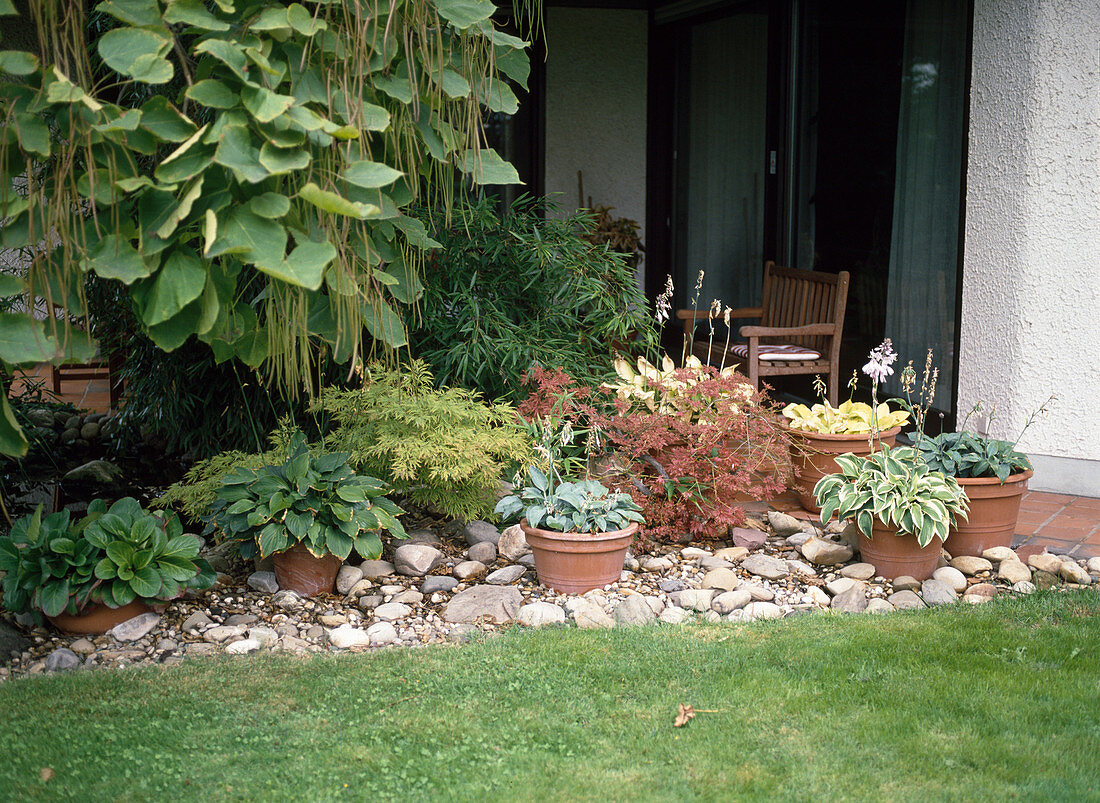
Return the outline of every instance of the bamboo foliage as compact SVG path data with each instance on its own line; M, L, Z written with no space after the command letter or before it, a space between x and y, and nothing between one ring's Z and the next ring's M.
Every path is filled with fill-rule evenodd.
M307 390L317 349L326 349L341 363L374 348L397 349L408 343L404 320L423 293L418 273L425 252L437 246L420 222L403 211L416 201L449 207L457 170L477 184L518 183L517 171L484 143L482 109L514 113L528 76L527 43L496 28L491 0L320 0L288 4L266 0L104 0L97 7L114 25L89 44L88 21L79 3L29 0L39 52L0 51L0 249L19 249L24 256L22 276L0 276L0 295L59 312L43 320L18 312L0 317L0 358L5 366L88 355L94 346L69 325L84 314L83 282L88 273L123 283L148 335L161 348L172 351L194 335L211 346L217 360L239 359L253 367L264 365L282 388ZM21 454L26 444L4 401L0 425L0 453ZM10 0L0 0L0 17L16 13Z

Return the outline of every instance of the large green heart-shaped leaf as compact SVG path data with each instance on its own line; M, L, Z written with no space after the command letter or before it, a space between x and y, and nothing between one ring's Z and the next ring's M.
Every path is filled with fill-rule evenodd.
M342 177L345 181L367 189L379 188L391 184L405 174L386 164L367 160L360 160L348 164L344 169Z
M287 244L287 233L283 226L274 220L257 216L248 206L236 208L224 223L219 223L217 237L210 253L215 256L225 253L236 253L243 262L255 264L259 269L282 270Z
M300 148L279 148L268 142L264 142L259 152L259 159L262 166L273 175L285 174L306 168L311 160L310 152Z
M130 242L112 233L101 239L89 253L87 268L91 269L100 277L119 280L128 285L151 274L151 270Z
M39 116L23 113L14 114L15 132L18 140L23 150L32 153L36 153L44 157L48 157L50 153L49 129Z
M172 24L181 23L193 26L208 31L224 31L229 30L231 26L210 13L200 0L170 0L168 7L164 13L164 20Z
M29 445L23 433L5 396L0 395L0 454L16 457L21 457L25 455L28 449Z
M489 19L496 12L496 6L489 0L436 0L436 7L440 15L458 29L463 30L475 24Z
M12 365L49 361L54 357L57 351L56 339L46 333L44 322L21 313L0 313L0 361Z
M105 63L117 72L148 84L164 84L174 76L174 67L163 58L172 46L172 37L167 31L148 28L122 27L107 32L98 40L98 50Z
M7 274L0 274L0 298L7 298L21 294L26 291L26 283L22 278Z
M152 98L141 107L142 115L140 126L162 140L170 142L183 142L190 138L197 130L197 126L170 103L165 97L158 95Z
M275 219L283 217L290 210L290 200L284 195L272 192L268 192L252 198L250 204L252 211L261 217Z
M184 307L179 313L163 323L148 327L148 335L157 347L164 351L171 352L186 342L191 335L196 333L201 315L202 304L201 300L196 300Z
M312 36L318 32L327 29L327 25L324 20L315 18L301 3L292 3L287 9L287 21L297 32L305 36Z
M39 58L31 53L17 50L0 51L0 71L13 75L29 75L39 68Z
M294 102L294 97L286 95L278 94L264 87L245 87L240 94L244 106L254 119L262 123L267 123L282 115Z
M189 99L212 108L223 109L229 109L234 107L239 99L238 95L220 81L215 79L205 79L197 82L186 90L185 94Z
M248 128L238 125L228 125L224 127L214 158L216 162L232 170L238 181L256 183L268 177L272 173L261 163L260 150L255 146Z
M123 22L138 26L158 27L162 24L161 20L160 9L156 0L106 0L95 7L96 11L106 13Z
M206 272L201 261L195 256L187 252L177 250L168 256L157 275L144 307L142 316L145 323L151 326L165 322L181 311L185 306L199 297L206 283Z
M465 173L471 177L475 184L484 185L495 185L522 184L517 171L512 165L504 160L495 150L491 149L481 149L479 153L469 148L465 153L460 168Z
M388 303L379 299L363 305L362 311L364 323L371 335L394 349L407 345L407 334L403 321Z
M167 219L157 230L157 236L163 239L167 239L175 231L179 224L187 218L195 201L200 197L204 178L200 175L184 193L180 198L179 203L169 214Z
M298 244L278 269L259 267L266 273L289 283L303 287L309 290L317 290L322 282L324 269L336 256L336 249L331 243L325 242L321 243L306 241Z

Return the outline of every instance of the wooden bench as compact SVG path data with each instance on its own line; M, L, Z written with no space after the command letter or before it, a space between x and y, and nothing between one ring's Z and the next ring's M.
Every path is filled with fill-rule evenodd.
M79 363L67 363L59 365L51 365L52 390L56 395L61 396L63 382L82 382L105 381L109 387L110 408L118 411L122 388L122 382L118 375L119 364L117 360L94 360L89 362Z
M829 403L837 407L839 392L839 355L849 284L849 272L843 271L836 274L779 267L770 261L765 266L762 303L760 307L734 309L730 315L731 319L759 318L759 325L741 326L739 335L748 342L731 344L724 364L739 363L747 369L742 371L758 389L760 377L802 374L827 374ZM677 318L683 321L685 337L693 344L692 353L701 359L716 363L723 358L724 338L714 337L714 348L709 355L707 342L696 339L695 330L698 320L712 317L711 311L677 310Z

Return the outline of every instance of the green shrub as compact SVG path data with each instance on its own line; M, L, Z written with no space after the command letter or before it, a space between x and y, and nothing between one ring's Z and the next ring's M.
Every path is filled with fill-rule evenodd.
M414 502L440 510L449 517L471 521L492 511L502 473L513 464L524 461L530 454L528 439L511 404L484 402L477 392L458 388L434 389L432 375L424 363L416 360L404 370L388 370L375 365L367 372L361 390L325 389L314 411L323 412L332 424L324 442L331 448L350 453L351 464L358 470L387 480Z
M632 342L640 351L652 352L657 342L655 325L626 256L583 239L594 227L592 214L579 214L560 220L547 202L522 199L501 217L496 211L492 199L457 207L448 223L441 215L424 214L442 248L432 254L425 268L421 323L412 336L412 353L428 362L439 385L455 385L480 391L488 398L519 399L523 396L521 375L535 364L559 367L591 385L609 377L612 350Z

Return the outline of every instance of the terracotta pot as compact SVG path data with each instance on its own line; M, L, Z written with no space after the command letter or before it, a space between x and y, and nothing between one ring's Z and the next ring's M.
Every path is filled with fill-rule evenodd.
M47 619L58 629L68 634L103 634L120 623L152 610L150 606L138 600L134 600L128 604L117 608L111 608L101 604L93 604L81 614L73 615L63 613Z
M532 528L524 518L521 527L532 550L539 581L549 588L566 593L580 593L603 587L620 579L627 552L640 525L633 523L626 529L603 533L566 533Z
M820 508L815 501L813 490L819 480L825 476L840 471L834 457L848 453L863 456L871 454L868 433L856 434L826 434L793 429L788 426L787 430L791 438L792 462L797 471L794 486L803 508L812 513L820 513ZM876 440L875 452L884 444L893 448L901 427L897 427L881 432Z
M929 578L938 566L943 544L937 535L925 548L919 545L916 536L909 534L898 534L897 528L883 524L876 517L872 527L873 538L869 539L859 531L858 542L862 560L873 565L877 574L892 579L905 575L921 580Z
M1011 546L1015 531L1022 496L1027 488L1027 482L1034 472L1030 470L1008 476L1003 484L996 478L957 478L957 482L964 490L969 501L969 515L967 521L959 520L950 529L944 547L953 557L961 555L981 556L983 551L995 546Z
M274 570L280 589L291 590L303 596L312 596L322 593L331 593L334 589L336 577L343 562L339 557L329 554L322 557L316 557L303 545L299 543L287 551L273 555Z

